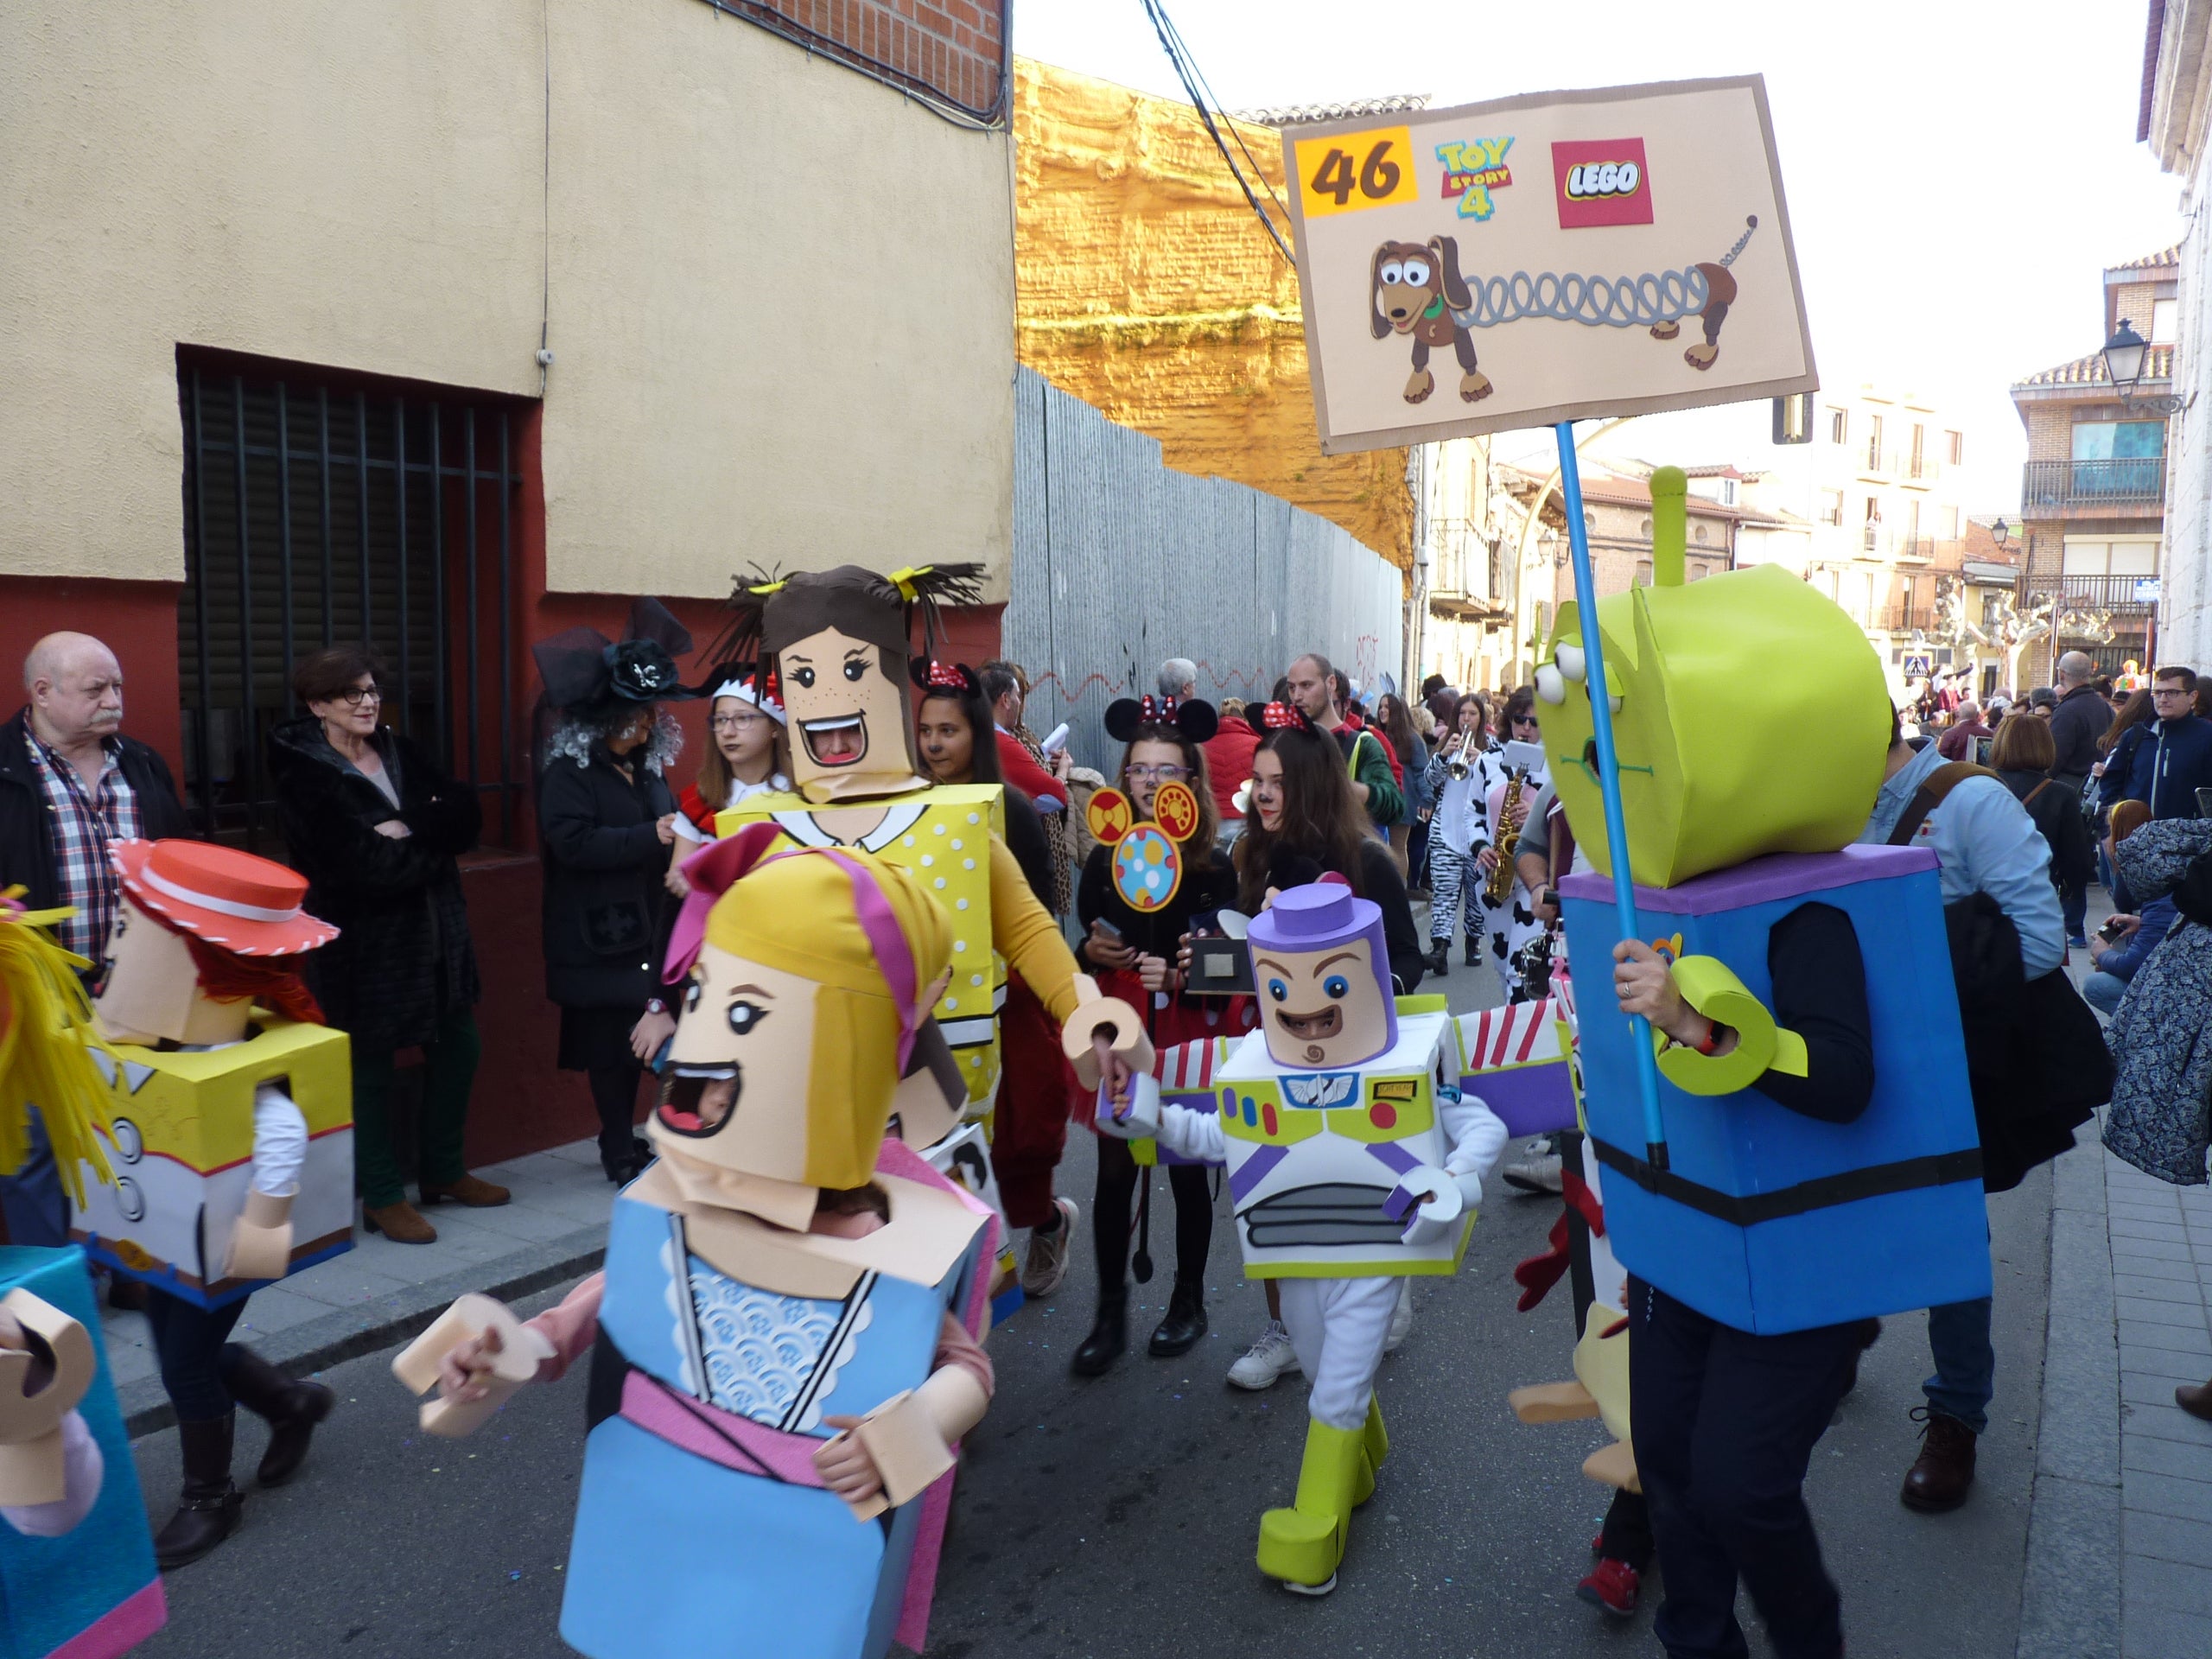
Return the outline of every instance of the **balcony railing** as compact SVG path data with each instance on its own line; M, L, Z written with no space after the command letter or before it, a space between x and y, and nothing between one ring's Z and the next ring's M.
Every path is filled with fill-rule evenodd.
M2050 513L2054 512L2159 509L2164 505L2165 464L2163 455L2102 460L2029 461L2024 466L2023 513Z
M2157 610L2158 586L2156 577L2141 575L2070 575L2056 577L2039 573L2029 578L2030 596L2057 594L2064 608L2104 610L2117 619L2148 616Z
M1897 605L1884 608L1877 613L1877 625L1891 632L1905 632L1915 630L1931 631L1936 626L1936 613L1933 607L1919 605Z

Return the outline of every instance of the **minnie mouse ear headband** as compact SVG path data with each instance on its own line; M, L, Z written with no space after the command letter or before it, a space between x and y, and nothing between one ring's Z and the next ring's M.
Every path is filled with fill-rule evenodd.
M691 699L700 694L682 685L675 658L692 650L691 635L656 598L635 600L622 641L611 642L595 628L577 626L532 646L548 703L563 710L608 712L621 705Z
M1268 732L1289 729L1300 729L1309 734L1319 734L1319 729L1304 710L1294 704L1270 701L1262 712L1262 726Z
M779 725L787 725L787 715L780 697L780 684L772 671L763 683L755 664L741 663L722 666L708 677L710 698L733 697L752 705Z
M926 697L933 694L961 697L982 696L980 679L969 665L916 658L909 663L909 675L915 687Z
M1204 743L1215 735L1219 724L1213 706L1200 699L1182 700L1147 695L1140 698L1121 698L1109 705L1103 722L1109 735L1123 743L1134 741L1143 726L1154 724L1173 725L1191 742Z

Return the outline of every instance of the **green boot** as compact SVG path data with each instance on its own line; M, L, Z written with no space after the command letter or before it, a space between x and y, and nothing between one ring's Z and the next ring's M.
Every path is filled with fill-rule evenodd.
M1263 1515L1256 1559L1262 1571L1298 1593L1321 1595L1333 1590L1365 1455L1364 1430L1340 1430L1311 1419L1294 1508L1270 1510Z
M1375 1474L1389 1454L1389 1440L1379 1409L1379 1400L1371 1395L1367 1417L1362 1431L1362 1448L1357 1478L1355 1484L1353 1503L1355 1508L1363 1505L1372 1497L1376 1485Z

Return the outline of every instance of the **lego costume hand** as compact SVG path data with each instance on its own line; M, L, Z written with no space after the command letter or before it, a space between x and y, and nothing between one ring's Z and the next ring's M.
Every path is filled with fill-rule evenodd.
M1719 1035L1713 1024L1690 1007L1683 998L1667 960L1642 940L1621 940L1614 948L1616 991L1623 1014L1643 1016L1655 1029L1684 1046L1697 1046Z
M290 1215L297 1185L290 1193L273 1194L254 1190L249 1192L244 1209L233 1229L223 1270L226 1278L268 1281L283 1278L289 1268L294 1235Z
M1402 1242L1420 1249L1447 1240L1466 1214L1478 1208L1481 1195L1480 1179L1472 1173L1457 1176L1424 1164L1406 1171L1382 1206L1394 1217L1407 1220Z

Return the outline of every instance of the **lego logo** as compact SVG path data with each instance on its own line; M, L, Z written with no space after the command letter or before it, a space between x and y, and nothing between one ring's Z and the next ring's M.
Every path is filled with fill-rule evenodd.
M1634 161L1579 164L1568 169L1565 192L1569 200L1577 201L1632 196L1643 181L1643 168Z

